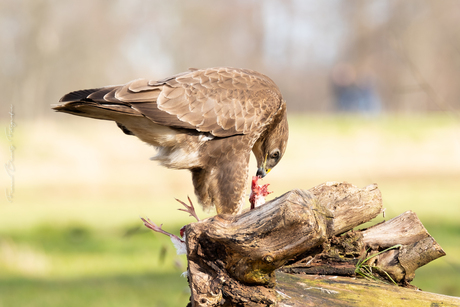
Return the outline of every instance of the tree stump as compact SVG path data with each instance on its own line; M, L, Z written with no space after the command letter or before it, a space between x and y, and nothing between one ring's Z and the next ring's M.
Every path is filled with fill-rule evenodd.
M186 226L186 237L188 268L188 278L191 290L191 306L273 306L284 300L283 291L277 288L276 274L312 274L354 276L359 275L370 279L383 280L403 286L409 286L417 268L445 254L443 250L428 233L414 213L409 211L391 220L363 230L353 231L355 227L369 221L382 212L382 200L380 192L376 184L360 189L348 183L327 182L309 190L293 190L259 207L236 216L219 215Z

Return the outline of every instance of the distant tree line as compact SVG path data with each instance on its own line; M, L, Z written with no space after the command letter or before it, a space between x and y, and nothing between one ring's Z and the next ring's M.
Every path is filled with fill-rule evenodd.
M231 66L255 69L270 76L279 86L291 110L310 112L359 112L363 113L453 111L460 109L460 33L458 29L460 7L455 0L438 1L422 0L390 1L343 0L339 1L285 1L279 0L257 1L218 1L206 0L184 1L122 1L89 0L77 1L33 0L2 0L0 4L0 86L3 96L1 117L6 120L10 106L14 103L16 116L30 118L52 116L49 105L57 102L61 95L71 90L123 83L140 77L158 79L195 67Z

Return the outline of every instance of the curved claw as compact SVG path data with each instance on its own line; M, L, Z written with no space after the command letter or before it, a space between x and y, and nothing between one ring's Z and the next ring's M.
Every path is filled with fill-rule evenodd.
M166 235L170 237L174 236L176 236L172 234L165 231L161 228L163 224L160 224L160 226L158 226L148 218L147 219L147 220L141 217L141 219L146 227L156 232L158 232Z
M184 234L185 230L185 226L181 228L180 232L182 238L179 237L175 235L165 231L161 228L162 224L158 226L148 218L146 219L145 219L141 217L141 219L146 227L156 232L162 233L163 234L169 236L176 249L178 255L185 254L186 254L186 248Z
M190 216L194 217L197 221L201 221L200 220L196 213L192 202L188 195L187 197L190 204L190 206L187 205L187 204L180 200L176 198L175 200L182 204L186 209L181 208L179 209L178 210L186 212L190 214Z

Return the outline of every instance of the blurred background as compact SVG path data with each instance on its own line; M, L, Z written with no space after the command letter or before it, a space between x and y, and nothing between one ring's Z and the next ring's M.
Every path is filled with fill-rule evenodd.
M361 187L375 182L381 188L387 220L409 210L415 211L427 229L444 249L448 255L417 270L413 284L427 291L460 296L460 85L460 7L455 0L436 1L422 0L391 1L337 0L194 1L91 0L69 1L47 0L0 0L0 127L5 130L0 139L1 184L0 207L0 306L164 306L185 306L189 296L186 279L180 276L186 269L185 256L177 256L168 238L145 230L138 216L149 217L168 231L178 234L180 227L194 220L176 209L181 207L173 198L185 200L188 194L196 201L188 171L167 170L150 161L154 149L123 133L112 123L55 113L49 107L69 91L123 83L139 78L160 79L189 69L221 66L244 67L266 74L276 82L288 104L290 138L287 151L282 161L265 179L276 197L294 188L308 189L326 181L346 181ZM215 213L199 211L201 218ZM374 223L384 219L381 215Z

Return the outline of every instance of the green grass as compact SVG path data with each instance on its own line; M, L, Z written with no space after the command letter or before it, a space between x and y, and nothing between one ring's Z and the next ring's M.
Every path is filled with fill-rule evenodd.
M0 235L0 248L2 252L0 266L0 306L139 306L143 304L150 306L185 306L189 297L189 293L186 279L180 276L185 269L186 265L184 256L177 256L174 249L167 238L152 233L136 225L132 227L126 227L111 231L102 231L79 225L70 225L66 227L54 227L50 225L43 225L32 229Z
M359 275L369 280L375 280L373 281L383 282L383 280L374 276L375 273L371 265L367 265L366 262L375 257L388 251L392 249L400 248L403 245L399 244L398 244L383 250L377 253L367 257L365 259L361 259L357 262L356 266L355 273L357 276ZM397 285L397 284L386 271L380 269L379 275L386 277L395 285ZM371 249L369 248L368 248L367 252ZM382 275L383 272L386 275Z
M47 121L23 122L18 118L13 140L15 147L15 199L10 205L0 196L0 307L45 306L185 306L189 297L186 279L180 276L186 265L185 256L177 256L168 237L145 230L138 216L149 217L157 224L164 223L164 229L177 234L180 227L194 220L178 210L180 206L173 198L185 199L188 194L195 200L189 172L164 169L148 159L155 151L132 137L125 136L111 123L68 117L65 123ZM275 197L295 188L307 189L326 181L347 181L359 186L378 183L386 210L386 220L409 210L415 211L428 231L448 254L417 270L413 284L427 291L460 296L460 157L460 124L450 115L436 114L428 116L388 116L372 118L345 116L290 116L290 139L287 152L282 161L264 180L274 192L270 197ZM0 137L0 162L8 162L8 140ZM5 172L0 172L2 188L10 184ZM199 217L213 215L199 210ZM250 169L256 169L252 159ZM382 215L372 223L382 221Z
M188 290L175 274L169 273L146 273L142 274L108 275L97 277L91 277L70 279L51 279L17 278L6 280L0 278L0 306L28 306L32 307L63 306L73 307L90 306L98 307L113 306L153 306L164 307L169 306L173 307L186 305L189 299Z

